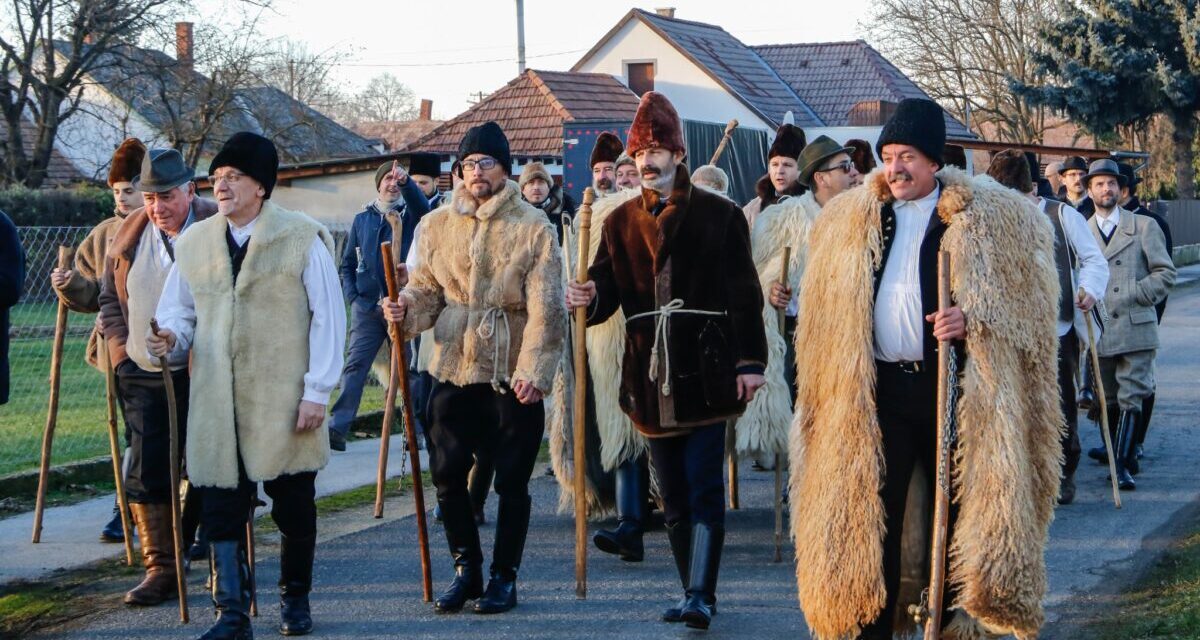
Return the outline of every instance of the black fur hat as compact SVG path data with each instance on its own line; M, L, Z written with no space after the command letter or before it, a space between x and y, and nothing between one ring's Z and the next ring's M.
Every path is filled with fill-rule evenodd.
M783 124L778 129L774 140L770 147L767 157L768 163L771 158L778 156L789 157L797 161L806 144L806 136L802 129L792 124Z
M472 154L478 153L492 157L500 163L506 174L511 175L511 158L509 142L506 136L498 124L493 121L489 121L481 125L470 128L459 145L458 156L460 161Z
M279 160L277 149L269 139L251 132L239 132L230 137L212 160L209 169L210 176L220 167L229 166L237 169L259 183L265 191L264 199L269 199L276 183Z
M931 100L925 99L906 98L899 103L894 113L883 128L875 148L878 155L882 156L882 147L891 144L901 144L915 147L931 160L940 166L944 166L943 155L946 135L944 113L941 107Z

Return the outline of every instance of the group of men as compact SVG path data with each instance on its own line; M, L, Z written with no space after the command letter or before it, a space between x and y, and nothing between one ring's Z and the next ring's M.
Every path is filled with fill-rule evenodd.
M590 158L595 190L586 283L573 278L582 230L572 204L542 165L530 162L515 182L508 138L494 121L470 129L461 141L448 195L437 192L441 158L419 155L381 165L374 175L376 196L355 219L338 271L328 230L307 216L271 202L279 158L271 141L249 132L231 136L209 166L215 202L196 197L192 176L177 151L122 144L109 177L121 212L54 286L81 309L100 310L98 334L118 381L130 445L127 487L145 558L146 576L125 598L130 604L154 604L175 595L164 365L172 372L193 506L206 537L216 622L202 639L250 639L250 576L243 536L262 482L281 533L281 634L302 635L313 630L309 606L316 531L314 484L332 449L342 449L372 362L388 340L386 323L399 323L404 343L414 340L426 388L414 388L454 578L433 605L436 612L500 613L513 608L532 506L527 485L548 426L556 476L569 489L570 385L587 384L586 424L597 466L588 476L589 508L617 514L618 527L594 534L596 548L627 561L642 561L652 492L661 509L683 596L661 619L705 630L712 623L725 532L724 467L727 423L735 420L735 454L788 460L800 607L816 637L890 638L906 618L901 577L913 572L904 550L929 547L906 516L931 496L936 479L938 348L952 349L957 379L953 491L945 633L1035 635L1043 623L1044 546L1055 500L1069 503L1078 456L1074 383L1086 314L1107 306L1098 376L1112 402L1119 482L1131 490L1152 396L1157 315L1176 273L1156 221L1119 203L1130 182L1112 160L1094 161L1082 179L1095 212L1087 223L1073 205L1037 197L1024 154L999 153L985 178L946 166L944 112L931 100L902 101L873 146L806 135L791 123L778 129L755 200L741 208L718 188L701 186L688 173L682 123L670 101L653 90L643 96L626 140L602 133ZM485 584L480 536L481 500L493 486L498 498L495 542ZM589 358L587 380L567 380L569 341L585 339ZM952 304L938 307L938 251L950 253ZM587 315L587 334L571 337L567 312L581 308ZM384 269L395 269L402 291L394 302L386 297ZM396 265L383 265L379 245L394 241ZM344 301L352 307L347 356ZM326 407L340 379L341 394L328 417Z

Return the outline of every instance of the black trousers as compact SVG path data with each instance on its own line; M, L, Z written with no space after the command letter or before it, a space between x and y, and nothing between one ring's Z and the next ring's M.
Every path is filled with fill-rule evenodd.
M1078 407L1076 397L1075 374L1078 368L1079 350L1078 338L1073 327L1066 335L1059 337L1058 374L1061 405L1066 425L1066 432L1061 440L1064 457L1061 474L1065 477L1072 477L1079 464L1081 453L1081 447L1078 431Z
M201 504L201 523L210 541L224 541L243 540L252 502L257 499L257 483L249 480L239 458L239 480L236 488L198 487ZM263 482L263 489L272 500L271 515L282 535L299 539L316 535L315 480L317 473L313 471L280 476Z
M699 522L712 525L724 525L725 511L723 468L725 453L725 422L685 430L684 436L649 438L650 453L662 496L665 522L668 526L683 522Z
M169 412L162 373L142 370L131 360L125 360L116 369L118 397L122 400L129 452L128 457L128 473L124 483L130 503L151 504L167 504L171 497L170 468ZM172 373L177 404L179 439L179 454L182 461L186 434L189 394L189 376L186 369Z
M458 386L438 380L430 399L430 471L442 509L446 534L453 551L454 541L478 541L478 529L473 517L461 518L453 514L473 513L468 487L468 475L476 459L476 452L493 460L495 469L494 489L499 498L494 569L515 572L519 564L529 520L529 501L528 486L545 429L543 403L521 404L511 390L500 395L487 383ZM451 531L454 527L464 527L469 530Z
M884 461L883 485L880 492L885 512L885 535L883 549L883 573L887 595L885 607L875 621L865 627L860 637L864 639L890 639L901 579L902 537L909 485L915 466L920 463L927 472L929 496L933 495L936 478L937 416L937 380L935 372L926 370L919 373L904 372L894 363L877 362L876 399L878 420L882 438ZM957 510L952 502L950 513L950 530L951 534ZM944 607L954 600L948 581Z

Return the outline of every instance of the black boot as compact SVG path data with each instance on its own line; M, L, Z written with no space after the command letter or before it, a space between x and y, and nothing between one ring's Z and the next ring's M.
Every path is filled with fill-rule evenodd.
M1120 413L1120 409L1118 405L1108 405L1107 410L1109 422L1110 439L1114 447L1116 447L1116 435ZM1107 451L1102 440L1101 446L1089 449L1087 454L1089 458L1095 460L1101 464L1107 464L1108 460Z
M494 614L508 611L517 605L516 579L528 530L531 506L531 500L528 495L508 496L501 495L499 499L493 562L491 568L489 582L483 596L475 603L474 610L476 614Z
M1143 400L1141 416L1138 425L1134 440L1134 445L1136 457L1139 461L1144 457L1144 442L1148 429L1155 403L1155 395L1153 393Z
M477 525L482 525L486 524L485 508L487 499L491 491L495 472L494 460L492 452L478 452L475 457L475 462L468 476L468 490L473 507L475 520Z
M218 620L198 640L253 640L253 633L249 617L249 606L251 601L249 570L244 548L239 541L210 542L209 553L213 602Z
M1083 378L1077 396L1077 407L1086 412L1090 411L1095 407L1097 400L1094 390L1095 380L1092 370L1090 359L1085 358L1082 368ZM1090 352L1085 352L1085 354L1090 354Z
M1064 475L1060 477L1060 490L1058 500L1058 505L1068 505L1072 503L1076 494L1076 487L1072 475Z
M100 542L113 543L120 543L124 542L124 533L120 509L118 500L114 497L114 504L110 521L103 527L99 536Z
M673 558L676 564L678 574L685 594L689 583L688 575L691 553L691 545L692 527L690 522L681 522L673 525L667 523L666 528ZM681 613L687 602L686 594L676 606L665 610L661 618L665 622L675 623L682 621ZM715 603L712 611L715 615Z
M315 548L315 536L299 537L281 535L281 548L280 552L281 570L279 583L280 591L281 621L279 632L285 636L297 636L310 634L313 628L309 599L312 583L312 576Z
M597 548L606 553L618 555L623 561L640 562L644 559L644 546L643 542L644 520L647 488L643 481L639 460L627 460L617 467L615 474L616 505L618 514L618 527L614 530L600 530L594 536L593 541Z
M714 525L696 522L693 526L691 544L691 556L688 573L687 601L681 611L681 619L690 628L707 629L714 614L715 592L724 538L724 529L722 525Z
M482 558L477 526L474 520L473 510L468 499L458 499L443 502L439 500L438 504L441 510L445 534L455 565L455 578L443 594L435 600L434 609L436 613L451 613L460 611L467 601L479 598L483 593L481 568Z
M1133 441L1139 414L1137 410L1127 410L1121 414L1114 451L1115 463L1118 485L1121 490L1136 490L1136 484L1132 476L1137 470L1137 461L1133 445Z

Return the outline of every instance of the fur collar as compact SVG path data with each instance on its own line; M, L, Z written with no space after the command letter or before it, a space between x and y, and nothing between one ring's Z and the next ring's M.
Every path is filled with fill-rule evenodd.
M797 196L806 193L807 189L797 181L787 189L782 192L777 192L770 179L769 175L764 175L758 181L755 188L763 209L776 203L785 197Z
M500 192L496 194L481 204L468 190L466 181L460 183L454 190L452 198L453 210L460 215L473 216L480 220L488 220L518 207L522 200L517 183L511 180L506 180Z
M937 212L943 223L949 225L971 205L973 198L970 177L957 167L947 166L935 174L941 189L937 206ZM888 186L885 171L879 167L868 175L864 183L876 200L884 204L890 204L896 201Z
M148 214L144 206L130 213L119 225L109 250L111 255L120 255L129 260L133 260L136 250L145 227L149 222ZM193 223L199 222L217 214L217 205L215 201L196 196L193 201L192 206Z

